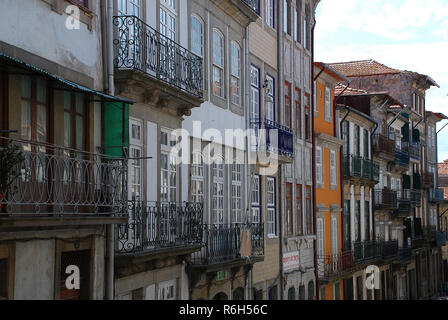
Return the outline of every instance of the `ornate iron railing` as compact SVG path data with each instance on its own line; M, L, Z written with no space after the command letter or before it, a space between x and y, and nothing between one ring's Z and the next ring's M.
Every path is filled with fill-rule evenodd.
M113 21L116 28L114 38L115 53L114 64L117 69L135 69L140 71L168 84L178 88L196 97L202 98L203 94L203 63L202 58L193 53L154 29L135 16L114 16Z
M127 164L125 159L71 149L49 144L39 143L23 140L0 138L0 150L8 144L19 146L23 156L23 161L15 166L10 187L0 196L0 212L16 215L72 215L126 215L127 181Z
M406 214L410 212L411 208L411 190L407 189L404 189L397 191L398 205L398 213L402 214Z
M354 255L353 251L348 251L341 254L329 255L318 255L317 258L319 279L325 281L330 281L330 280L344 275L345 274L349 273L355 269L355 262Z
M393 240L389 241L383 241L382 244L382 258L385 259L390 259L398 256L399 251L398 242L397 240Z
M400 248L399 249L399 259L401 263L405 263L411 260L412 258L412 251L411 247L402 247Z
M379 134L374 134L372 142L373 142L372 146L375 153L381 153L381 152L389 154L393 156L395 155L395 141L390 139L387 137L383 135Z
M407 147L404 147L400 148L396 148L395 151L396 164L401 167L406 168L410 167L409 166L409 160L410 162L409 153Z
M193 245L200 245L202 242L202 229L203 207L201 203L179 203L157 202L135 201L129 201L128 204L129 223L118 226L116 240L116 252L121 254L126 253L135 253L148 252L171 247Z
M379 164L370 159L348 154L344 154L343 157L343 172L344 176L351 177L360 177L377 181L379 180Z
M420 148L419 144L413 143L409 145L409 156L414 160L418 161L420 158Z
M354 242L353 245L353 249L356 263L360 263L381 257L381 243L376 241L361 241L359 242Z
M398 208L397 193L395 190L384 189L380 190L376 189L378 190L375 190L375 208L379 210L386 209L394 209Z
M251 123L251 127L255 130L255 143L258 150L262 150L265 149L266 151L275 153L290 158L294 157L294 137L292 129L281 125L271 120L266 119L263 121L258 119L254 119Z
M244 255L251 256L260 256L264 255L264 230L262 224L250 224L246 225L240 224L232 225L204 225L202 229L204 246L201 251L196 252L192 254L191 261L191 265L208 265L229 262L240 258Z
M253 11L258 14L260 14L260 1L258 0L242 0L243 4L244 3Z

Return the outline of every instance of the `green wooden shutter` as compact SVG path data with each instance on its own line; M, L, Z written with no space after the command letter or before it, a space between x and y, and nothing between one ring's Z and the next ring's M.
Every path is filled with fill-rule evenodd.
M106 155L116 157L123 157L124 155L122 146L129 148L129 105L127 104L124 105L125 109L124 116L125 118L123 122L123 103L111 102L109 103L104 103L104 151ZM123 140L123 129L125 130L124 141Z

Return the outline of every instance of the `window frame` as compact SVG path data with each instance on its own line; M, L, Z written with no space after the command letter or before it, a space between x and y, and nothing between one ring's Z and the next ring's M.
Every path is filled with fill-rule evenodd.
M324 184L324 162L325 164L324 157L324 149L320 146L316 146L315 153L315 157L316 163L315 168L316 166L316 183L322 185ZM319 157L318 155L319 152Z
M211 224L217 226L221 226L226 224L225 210L226 210L226 193L225 176L226 172L224 162L223 164L221 160L219 164L215 162L211 165L212 177L212 197ZM221 186L222 195L219 194L219 186ZM222 203L222 207L218 207L220 203ZM220 221L221 215L222 217L222 221Z
M331 93L331 89L329 87L325 86L324 100L325 106L325 121L331 123L333 122L332 115Z
M267 72L265 78L268 84L266 94L272 101L266 101L265 106L265 119L274 122L276 121L276 105L275 78L269 74ZM272 114L272 118L268 117L268 116L271 112ZM272 106L271 110L267 107ZM269 113L268 110L270 111Z
M254 190L252 187L251 192L251 217L252 223L263 223L262 204L262 185L261 176L257 174L253 174L255 175L252 175L252 185L253 187L256 183L258 186L258 198L256 202L254 202ZM254 209L258 209L258 218L257 220L253 219L254 217ZM253 180L258 180L258 184L257 182Z
M286 220L285 218L286 229L285 227L286 235L289 236L293 236L294 234L294 220L293 199L293 184L289 182L285 182L285 211L289 210L288 209L288 203L289 205L290 212L285 212Z
M242 89L241 82L241 70L242 72L241 63L241 47L235 40L231 40L231 64L230 81L231 97L231 101L234 105L241 106ZM235 74L233 69L236 63L238 70L237 69L238 74ZM235 63L234 59L236 57L233 55L237 52L238 54L238 59ZM233 92L234 87L237 88L238 95ZM232 82L236 80L236 85ZM234 99L237 98L237 101Z
M285 81L284 88L285 95L284 100L285 98L284 113L284 125L289 128L292 128L292 100L292 84L287 81Z
M212 80L212 84L211 86L213 95L224 100L226 96L225 91L225 50L225 38L222 32L218 28L213 28L212 33ZM219 90L220 90L220 95L215 91L219 88L215 86L215 71L219 72L221 78ZM215 60L216 56L216 51L221 51L221 57L220 59L222 64L221 65ZM216 40L215 36L219 37L220 41L220 48L215 48Z
M233 224L241 224L243 217L243 180L244 172L243 165L235 162L231 166L231 213L232 211L231 222ZM239 202L239 208L237 208L236 203ZM235 170L236 167L240 170ZM237 179L234 177L240 177Z
M264 20L267 25L273 29L275 29L275 1L273 0L265 0L264 5L265 3L265 18Z
M267 232L268 237L273 238L277 237L278 236L277 225L277 219L276 188L276 178L274 177L266 177L266 189L267 199L266 197L267 216L266 220ZM273 198L273 203L269 203L269 193L271 193ZM272 190L269 190L269 181L272 181ZM270 213L272 213L272 217L270 217ZM269 232L272 231L274 232Z
M204 33L205 29L205 25L202 19L196 14L191 14L190 19L190 33L191 31L190 40L190 48L193 53L200 57L204 57L205 49L204 43L205 43ZM201 28L201 35L200 33L201 40L200 47L201 53L197 52L192 44L196 43L194 40L195 37L192 35L196 34L194 27L193 29L194 24L193 21L194 19L198 22Z
M296 232L298 236L302 236L304 232L303 231L303 186L300 184L296 184L296 195L295 193L296 201L296 205L297 211L296 215L297 219L296 224L297 228Z
M298 139L302 139L302 107L301 100L302 94L301 96L301 91L299 88L295 87L295 106L296 116L295 120L296 124L296 136Z
M337 187L337 178L338 174L337 169L338 162L337 160L336 151L332 150L330 150L330 157L329 161L330 167L330 186L335 187ZM332 163L332 156L333 158L333 165Z

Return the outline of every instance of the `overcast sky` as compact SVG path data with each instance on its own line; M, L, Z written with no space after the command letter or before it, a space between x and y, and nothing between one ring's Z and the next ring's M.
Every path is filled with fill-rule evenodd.
M315 32L315 60L329 63L356 60L373 59L390 67L422 73L431 76L442 88L432 87L427 93L426 110L441 112L448 116L448 0L336 0L322 0L317 8L317 22ZM439 146L439 162L448 159L448 126L438 134ZM447 122L443 122L438 126L440 128Z

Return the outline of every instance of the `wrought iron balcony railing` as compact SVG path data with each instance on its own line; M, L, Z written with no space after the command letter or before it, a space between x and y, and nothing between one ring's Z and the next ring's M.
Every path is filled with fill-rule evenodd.
M395 151L395 156L396 164L400 167L404 168L408 168L410 159L409 156L409 152L406 146L401 148L396 148Z
M374 153L386 153L392 156L396 155L395 154L395 141L390 139L387 137L383 135L379 134L375 134L374 136L373 134L373 141L372 139L373 145L372 145Z
M420 190L416 190L414 189L410 191L411 193L411 205L415 207L420 207L421 205L421 199L422 191Z
M398 257L399 251L398 241L396 240L393 240L389 241L383 241L382 244L382 258L385 260L393 258Z
M266 119L263 121L256 119L251 121L251 125L255 132L255 139L254 143L258 150L262 150L264 149L269 152L271 152L290 158L294 158L294 137L292 129L281 125L271 120Z
M390 209L398 209L397 191L393 190L385 189L377 190L379 189L375 190L375 207L377 210Z
M0 152L6 152L6 146L18 146L22 154L22 161L16 164L8 174L10 182L8 188L0 191L0 211L14 216L23 215L84 215L88 216L109 215L126 215L127 181L127 164L125 159L81 151L48 144L39 143L23 140L16 140L0 138Z
M123 70L138 70L154 78L177 88L198 98L202 98L203 94L203 59L193 53L154 29L135 16L114 16L113 21L116 28L114 37L115 55L114 61L116 69Z
M415 143L413 143L409 145L409 156L414 160L419 161L420 159L420 145Z
M401 263L405 263L409 262L412 258L412 251L411 247L402 247L400 248L399 249L399 259Z
M331 255L318 255L317 258L319 279L323 281L329 281L336 278L344 275L351 272L355 269L355 265L354 254L352 251L348 251L341 254Z
M377 181L379 180L379 164L369 159L353 155L345 154L343 157L343 172L344 176L349 177L358 177L372 180Z
M442 189L429 189L429 201L435 203L435 202L439 202L444 200L444 190Z
M354 242L353 245L353 249L356 263L363 263L370 260L376 259L381 257L381 242L375 241L362 241L360 242Z
M411 190L409 189L404 189L397 191L398 205L398 213L401 214L406 214L410 212L411 208Z
M118 226L116 240L116 253L121 254L132 254L149 252L172 247L202 245L202 231L203 205L199 203L174 203L162 202L128 201L128 211L129 219L128 223Z
M192 254L191 263L193 265L202 266L230 262L234 260L242 258L246 254L249 256L264 256L264 229L262 224L251 224L247 225L237 224L232 225L203 225L203 240L204 246L201 251L196 252ZM246 246L250 243L249 247Z

